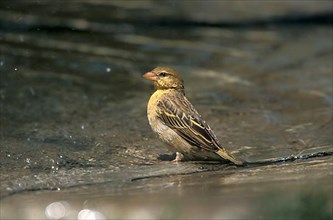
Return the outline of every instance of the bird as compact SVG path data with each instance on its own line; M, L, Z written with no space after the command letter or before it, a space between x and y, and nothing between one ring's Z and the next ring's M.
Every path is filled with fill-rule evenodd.
M158 136L172 151L176 152L176 156L174 162L198 160L199 161L220 161L224 163L230 163L236 165L243 165L244 161L237 159L233 156L224 148L220 145L218 140L214 133L210 127L185 96L184 82L180 74L174 68L160 66L144 74L143 77L153 82L155 88L155 92L151 96L148 102L147 109L147 115L149 123L152 129Z

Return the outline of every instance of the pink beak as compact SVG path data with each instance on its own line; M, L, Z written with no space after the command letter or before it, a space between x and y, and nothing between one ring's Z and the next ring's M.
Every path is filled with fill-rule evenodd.
M143 77L147 79L152 81L156 81L158 78L156 74L152 72L148 72L144 74Z

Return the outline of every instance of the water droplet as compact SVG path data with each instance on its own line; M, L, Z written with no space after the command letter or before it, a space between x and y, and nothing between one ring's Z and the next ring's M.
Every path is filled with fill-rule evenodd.
M29 87L29 92L30 90L31 95L35 96L36 94L33 88L31 87Z
M0 66L3 66L4 65L4 61L2 59L0 62Z
M67 213L69 212L70 208L69 204L66 202L60 201L58 202L54 202L48 205L45 210L45 214L48 219L60 219L66 216ZM58 187L57 189L59 189Z
M85 128L85 126L83 125L81 125L81 129L84 130Z
M15 71L19 70L17 69L19 68L14 68Z
M78 220L95 219L105 219L105 216L101 213L97 211L88 209L85 209L81 210L78 214Z
M106 72L111 72L111 68L109 67L107 67L106 70Z
M20 42L24 42L25 41L24 36L20 35L19 38Z

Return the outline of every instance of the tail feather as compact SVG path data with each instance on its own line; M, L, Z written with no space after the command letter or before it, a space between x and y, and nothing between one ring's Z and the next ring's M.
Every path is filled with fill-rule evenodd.
M244 164L244 162L235 158L231 155L225 150L223 149L219 149L216 153L223 158L223 159L228 160L236 165L239 165L240 166Z

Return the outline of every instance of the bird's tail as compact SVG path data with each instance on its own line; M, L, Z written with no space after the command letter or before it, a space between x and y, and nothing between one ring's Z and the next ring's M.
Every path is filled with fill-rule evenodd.
M224 149L219 149L216 153L223 158L223 159L228 160L235 164L236 165L240 166L244 164L244 162L235 158L231 155Z

